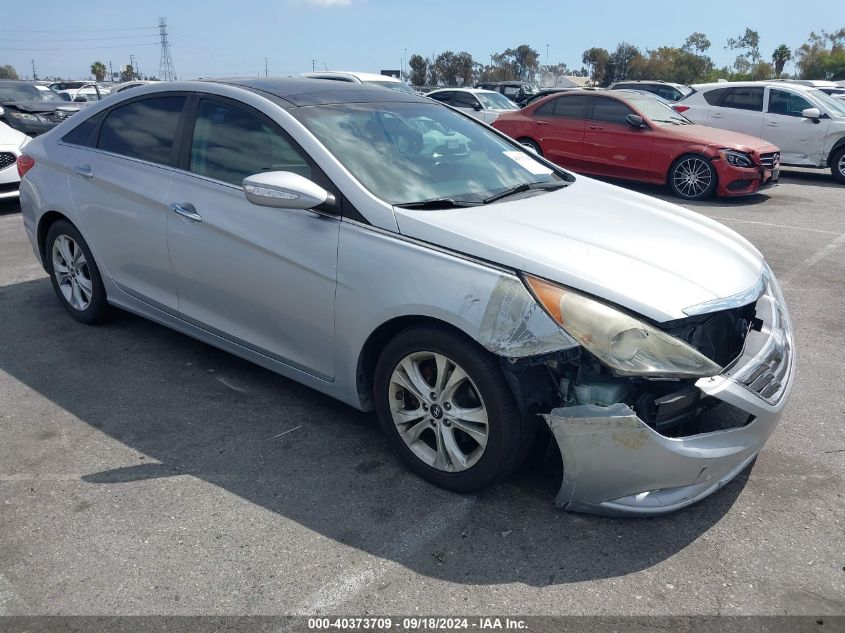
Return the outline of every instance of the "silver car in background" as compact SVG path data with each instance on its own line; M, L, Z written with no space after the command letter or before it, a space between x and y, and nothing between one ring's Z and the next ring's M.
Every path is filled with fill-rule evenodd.
M759 252L738 234L703 216L640 194L570 174L460 112L426 98L381 88L306 79L256 79L224 82L171 82L139 87L96 104L29 144L19 162L25 230L65 309L80 322L95 323L106 317L110 305L134 312L273 370L377 416L390 443L413 471L438 486L461 492L478 490L506 476L523 462L538 434L555 439L562 455L564 479L556 502L569 510L610 514L657 514L681 508L717 490L753 460L775 427L792 385L795 366L791 323L778 284Z

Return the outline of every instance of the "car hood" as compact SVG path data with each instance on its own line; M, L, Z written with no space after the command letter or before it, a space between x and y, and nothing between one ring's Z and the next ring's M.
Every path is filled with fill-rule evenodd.
M662 126L661 131L676 138L698 143L704 143L722 148L729 148L747 152L755 150L766 150L777 151L778 148L767 141L753 136L731 131L697 124L692 125L682 125L676 126L672 125Z
M3 106L10 106L24 112L39 113L59 111L72 112L77 112L82 108L77 104L52 102L54 103L34 101L36 102L13 102L3 103Z
M686 317L685 309L746 292L759 282L764 262L761 254L746 240L728 228L704 216L657 199L580 176L565 189L483 206L442 210L412 210L394 207L399 233L516 270L531 273L610 301L658 322Z

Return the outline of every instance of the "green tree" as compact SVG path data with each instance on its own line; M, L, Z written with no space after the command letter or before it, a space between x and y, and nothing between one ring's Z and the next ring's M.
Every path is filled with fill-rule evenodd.
M107 67L103 63L99 61L95 61L90 68L91 73L93 74L97 82L102 82L106 75L107 71Z
M632 66L635 68L641 64L643 56L637 47L626 42L621 42L610 56L608 60L607 67L602 85L606 86L613 82L628 79Z
M120 74L120 78L121 82L131 81L135 79L134 69L131 64L127 64Z
M605 82L605 76L610 55L606 49L597 47L593 47L585 51L582 56L582 63L586 65L589 71L592 82L597 85L607 85Z
M774 66L774 71L775 77L780 77L783 72L785 64L792 59L792 52L786 44L781 44L772 52L772 62Z
M747 27L746 26L745 32L737 38L728 38L725 50L735 50L740 51L734 63L734 70L739 75L750 75L753 67L762 60L759 50L759 33Z
M711 42L704 33L694 32L686 38L684 45L682 46L682 50L693 53L701 54L708 50L711 46Z
M411 69L410 77L410 81L412 85L420 86L426 84L429 62L419 54L413 54L409 60L409 65Z
M819 34L811 32L806 42L795 51L796 64L801 78L812 79L845 80L845 27L837 31L830 33L823 31Z
M15 69L10 65L2 65L0 68L0 79L16 80L20 79Z

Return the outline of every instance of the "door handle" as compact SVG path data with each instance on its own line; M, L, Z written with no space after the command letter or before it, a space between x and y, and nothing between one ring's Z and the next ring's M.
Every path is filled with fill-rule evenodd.
M78 165L73 168L74 173L88 179L93 178L94 173L90 165L86 164L82 165Z
M588 127L589 130L597 130L599 131L604 129L602 128L604 127L591 125L591 126Z
M202 218L196 211L195 207L189 203L174 203L169 206L174 212L195 222L202 222Z
M770 121L766 123L768 124L766 125L773 127L777 127L780 125L776 122Z
M537 125L546 126L550 125L550 123L546 121L536 120Z
M724 118L724 115L716 113L711 114L712 118L719 119Z

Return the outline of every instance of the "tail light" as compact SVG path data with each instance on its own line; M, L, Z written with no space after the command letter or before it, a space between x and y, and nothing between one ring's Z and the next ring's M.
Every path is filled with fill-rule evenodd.
M17 169L18 173L21 178L35 165L35 160L32 158L24 154L23 154L18 157L16 161Z
M689 106L681 105L672 105L673 109L679 113L682 113L690 109Z

